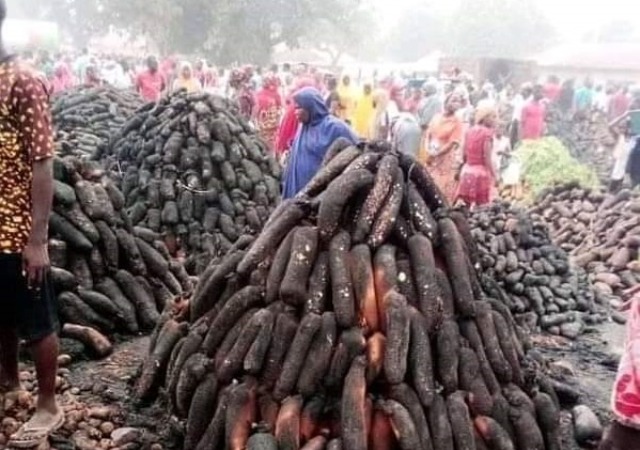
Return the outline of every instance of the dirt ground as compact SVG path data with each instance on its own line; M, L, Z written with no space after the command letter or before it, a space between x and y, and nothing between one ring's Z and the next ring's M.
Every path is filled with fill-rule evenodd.
M179 424L168 415L168 410L161 400L149 407L143 408L133 402L129 392L137 371L147 352L149 337L142 337L127 340L117 345L113 354L105 359L97 361L82 360L69 366L66 379L72 388L73 399L94 408L108 407L115 411L111 418L116 428L126 429L133 428L140 432L140 437L136 439L136 446L131 443L121 448L145 450L158 450L178 448ZM76 433L64 427L50 439L47 449L64 450L90 450L79 443ZM64 408L68 396L65 392L60 398Z
M580 403L587 405L597 414L604 427L611 421L610 406L611 392L624 342L625 332L624 326L611 322L607 322L592 330L575 341L570 341L562 338L540 337L534 337L535 348L543 353L547 358L554 372L567 375L564 380L577 387L581 394ZM562 415L563 423L563 450L576 450L580 449L573 438L573 432L571 415L569 411L564 411Z

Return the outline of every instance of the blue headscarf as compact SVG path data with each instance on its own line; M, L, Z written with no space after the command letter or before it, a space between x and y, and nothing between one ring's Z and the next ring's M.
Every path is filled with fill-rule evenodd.
M328 149L334 141L342 136L355 144L357 140L357 136L346 123L331 115L320 93L314 88L304 88L294 95L295 103L309 114L309 121L299 127L298 131L293 143L289 160L283 182L283 199L294 197L306 185L317 172Z

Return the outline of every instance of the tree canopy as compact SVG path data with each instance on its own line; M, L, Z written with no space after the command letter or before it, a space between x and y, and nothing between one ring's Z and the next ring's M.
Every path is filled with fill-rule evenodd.
M481 2L474 0L462 0L458 11L451 17L448 25L446 50L454 56L499 57L508 58L527 57L543 49L555 39L555 31L548 20L538 8L534 0L488 0Z
M336 61L345 52L371 61L381 56L397 62L415 61L434 50L442 50L453 56L473 56L526 57L543 49L554 40L554 30L536 5L536 0L460 0L459 9L446 16L428 1L417 2L400 16L398 21L383 35L369 0L227 0L60 0L8 0L10 8L19 8L27 17L55 20L78 46L86 45L91 36L105 32L109 26L147 36L164 53L204 54L222 65L237 62L268 63L274 46L285 42L290 48L304 45L325 51ZM600 41L621 41L630 34L626 27L612 26L601 31Z
M446 18L436 13L430 4L422 2L408 9L402 14L397 23L392 29L386 40L385 54L388 59L400 63L413 62L423 57L433 51L441 49L446 40Z
M145 35L163 52L194 53L205 53L221 63L246 62L267 63L274 46L283 42L295 48L305 38L333 52L343 53L365 35L361 26L372 23L368 10L362 7L363 0L326 0L322 3L312 0L182 0L178 2L171 0L57 0L46 2L39 0L9 0L9 8L16 8L19 15L56 21L66 33L73 37L75 43L80 46L87 44L91 36L107 31L109 26Z
M371 32L377 27L376 19L373 13L362 5L355 5L355 7L345 9L338 14L312 21L309 28L300 43L316 48L329 54L335 66L338 62L341 56L347 53L353 56L369 59L376 58L379 47L378 36Z
M450 56L467 57L491 57L512 58L527 57L543 49L554 41L555 31L547 19L538 8L535 0L488 0L481 2L474 0L460 0L457 8L446 13L436 7L436 2L425 0L415 4L404 11L386 38L385 55L388 59L398 62L413 62L436 50L441 50Z

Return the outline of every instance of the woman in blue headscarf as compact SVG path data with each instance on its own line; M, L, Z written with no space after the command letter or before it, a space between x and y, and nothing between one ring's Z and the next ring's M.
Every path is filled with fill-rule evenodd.
M294 140L284 178L283 198L285 199L293 197L306 186L319 169L326 152L334 141L341 137L346 138L354 144L357 142L357 137L353 130L343 121L331 115L319 91L314 88L305 88L295 93L294 98L297 119L301 124Z

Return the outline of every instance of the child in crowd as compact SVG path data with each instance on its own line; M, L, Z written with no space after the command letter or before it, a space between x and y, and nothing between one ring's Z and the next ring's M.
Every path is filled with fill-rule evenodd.
M609 190L614 193L620 190L623 186L628 169L630 157L638 141L638 136L635 136L632 130L629 111L613 121L609 126L611 134L615 138L615 142L613 154L614 158L614 164L611 175Z
M502 172L507 168L512 149L510 139L507 133L507 125L502 123L496 128L494 139L494 155L493 153L494 166L496 173L500 176L498 181L502 181Z
M520 162L514 154L511 144L511 138L508 132L509 127L506 123L496 129L494 148L494 157L497 167L498 181L503 191L503 194L513 198L521 198L523 189L521 182L521 177Z

